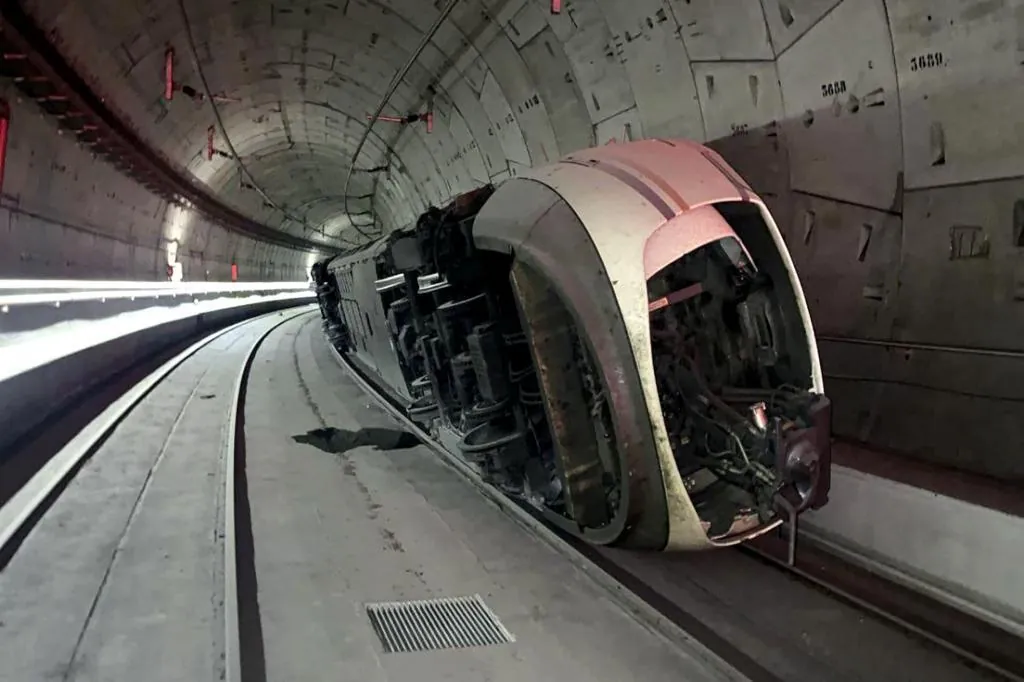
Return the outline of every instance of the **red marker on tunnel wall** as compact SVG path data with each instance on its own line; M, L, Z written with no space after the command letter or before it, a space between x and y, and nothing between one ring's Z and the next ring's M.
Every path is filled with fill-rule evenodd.
M8 137L10 114L9 106L6 100L0 100L0 190L2 192L5 172Z
M231 281L236 282L238 278L238 267L236 263L231 263Z
M551 14L560 14L561 8L561 0L551 0Z
M173 74L173 65L174 51L173 47L168 47L165 54L165 90L164 95L166 100L172 100L173 98L174 87Z

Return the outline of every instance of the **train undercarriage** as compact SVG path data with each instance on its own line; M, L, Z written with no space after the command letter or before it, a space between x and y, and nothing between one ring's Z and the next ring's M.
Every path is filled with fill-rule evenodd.
M617 434L613 392L619 390L597 363L592 338L584 334L566 298L538 268L508 253L476 248L471 234L475 217L494 190L488 186L459 197L444 209L428 209L412 228L390 234L368 258L401 388L385 387L392 396L404 396L407 415L422 425L437 441L475 466L483 478L511 496L527 502L556 525L599 545L623 541L641 512L628 498L633 478L653 476L625 460L623 436ZM827 431L829 401L810 389L805 373L791 364L793 358L771 276L755 268L739 240L725 237L681 256L648 280L650 339L656 394L643 409L658 412L676 468L708 539L724 542L824 502L821 494L820 439ZM359 359L370 348L352 327L363 324L338 303L338 281L355 274L321 264L313 269L327 336L339 351Z

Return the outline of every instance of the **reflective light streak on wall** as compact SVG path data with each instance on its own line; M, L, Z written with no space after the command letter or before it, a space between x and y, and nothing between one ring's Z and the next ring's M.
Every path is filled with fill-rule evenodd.
M0 100L0 191L2 191L4 182L8 136L9 131L10 111L8 103L4 100Z

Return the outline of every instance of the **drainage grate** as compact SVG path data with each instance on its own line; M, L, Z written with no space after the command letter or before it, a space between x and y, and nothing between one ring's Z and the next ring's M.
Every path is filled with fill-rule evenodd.
M514 638L505 628L479 595L468 597L368 604L366 608L368 616L387 653L406 652L485 646L513 642Z

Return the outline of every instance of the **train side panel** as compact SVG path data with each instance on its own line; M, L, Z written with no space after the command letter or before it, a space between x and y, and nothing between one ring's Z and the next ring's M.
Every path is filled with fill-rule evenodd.
M400 367L380 295L376 289L377 272L376 259L383 247L381 242L352 256L339 258L330 268L339 283L339 292L345 323L351 331L353 345L350 352L363 369L378 377L391 395L407 405L411 400L408 386Z

